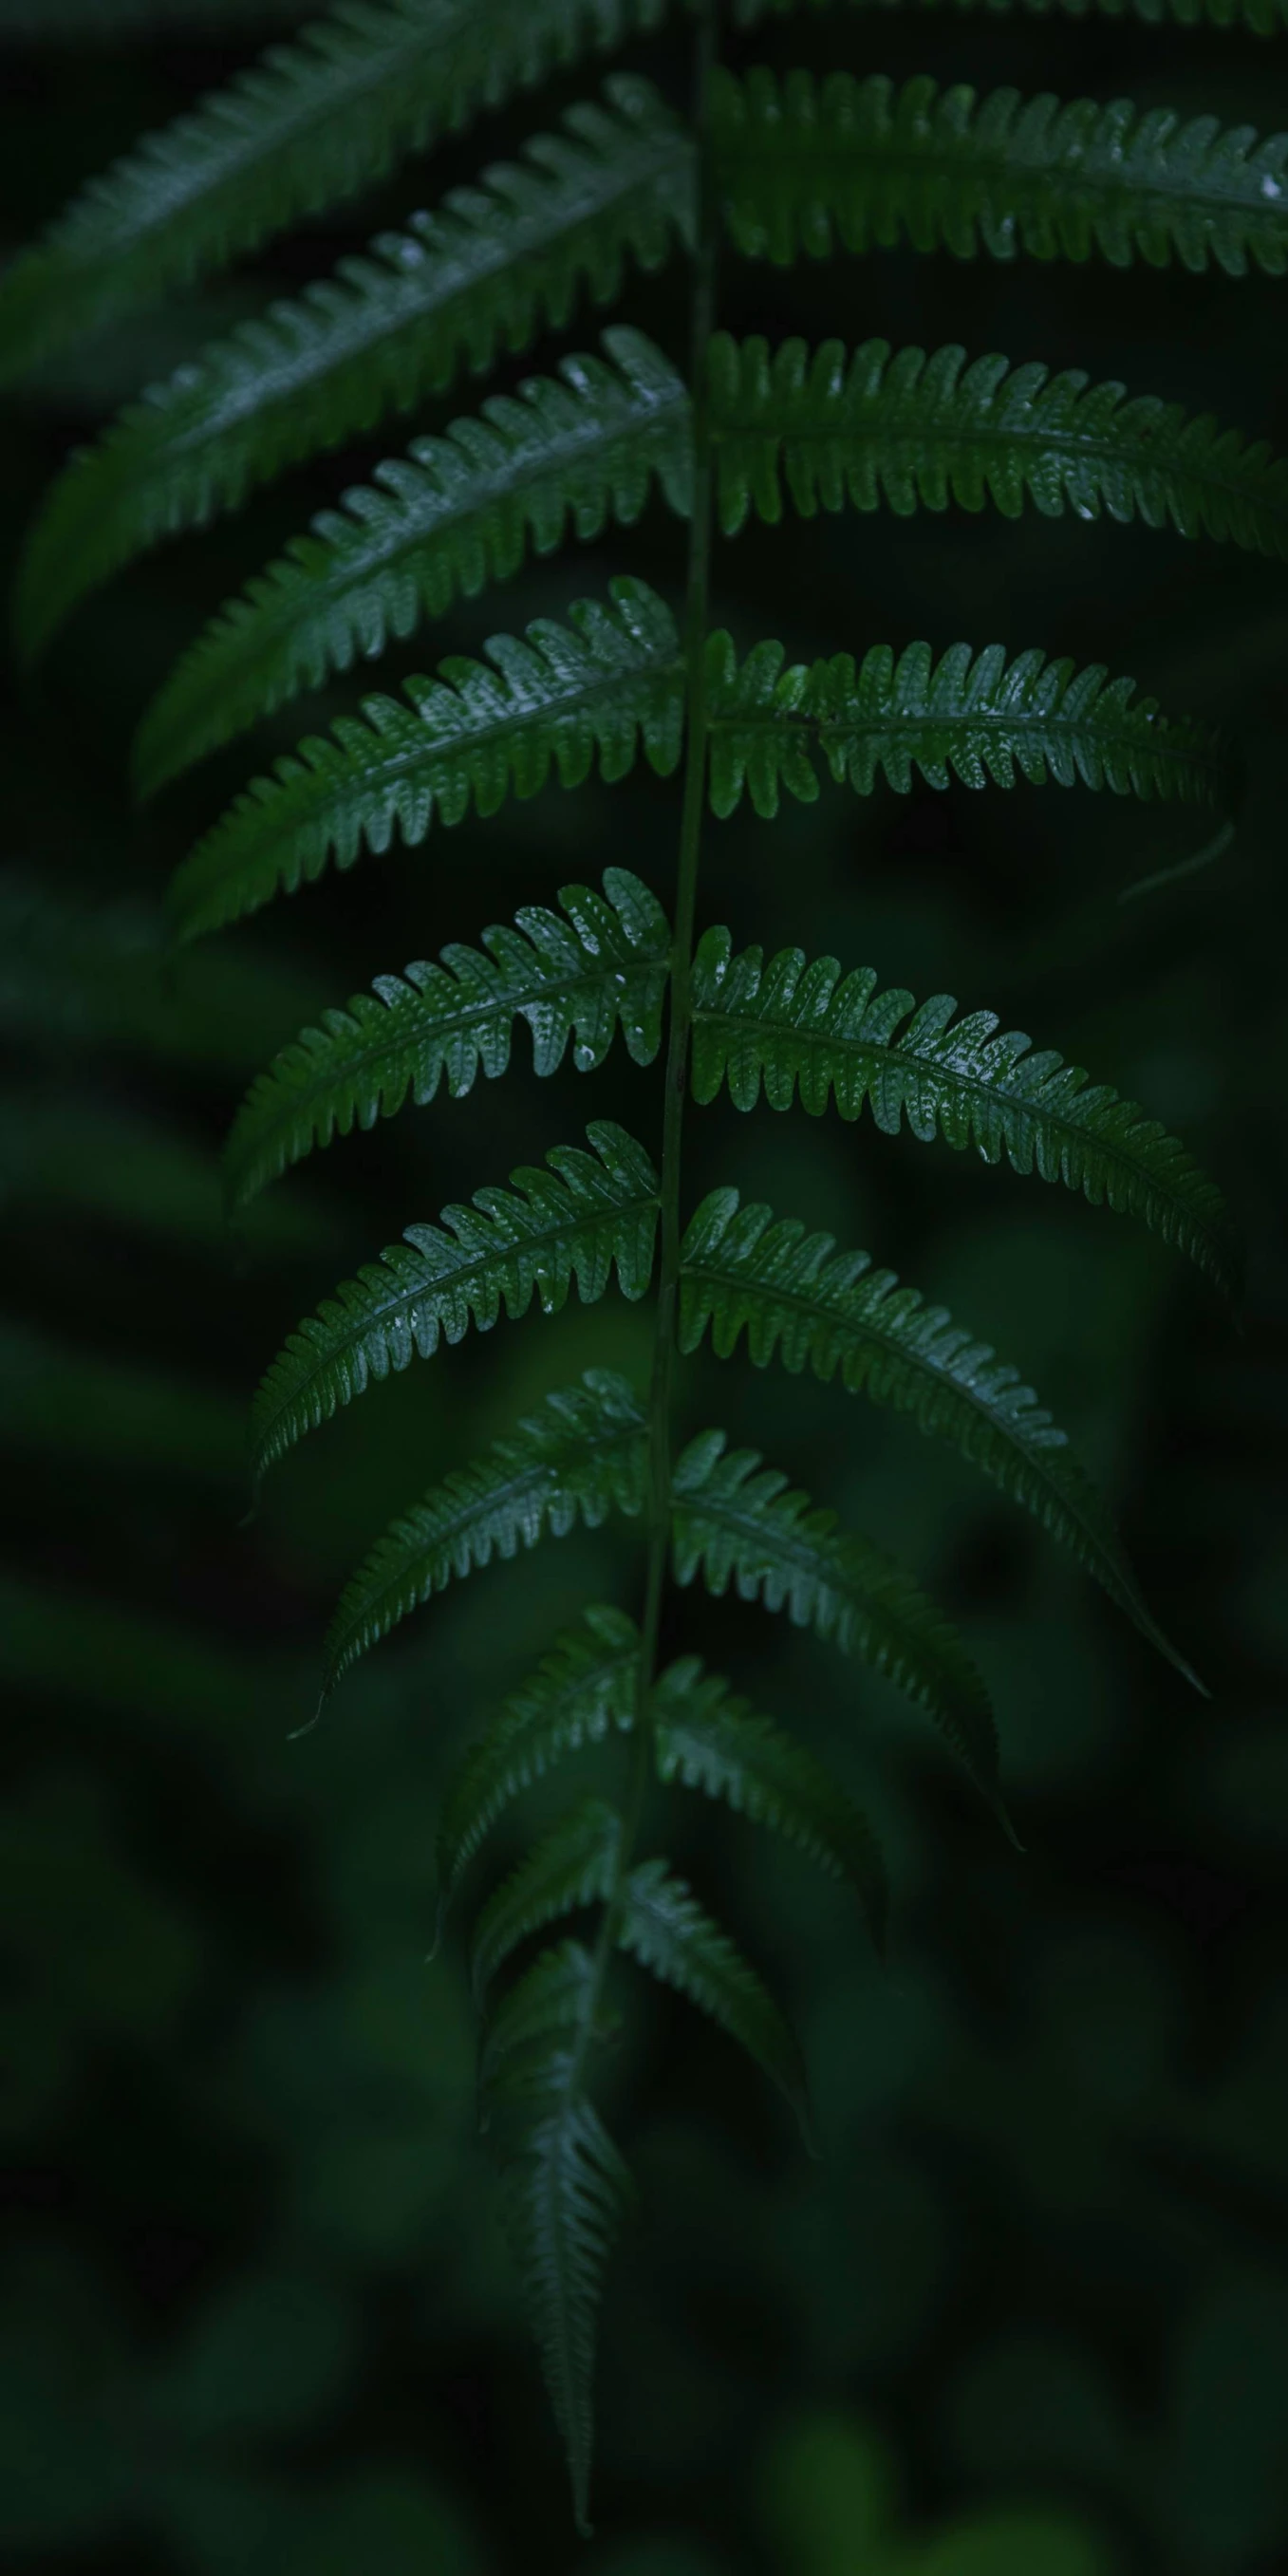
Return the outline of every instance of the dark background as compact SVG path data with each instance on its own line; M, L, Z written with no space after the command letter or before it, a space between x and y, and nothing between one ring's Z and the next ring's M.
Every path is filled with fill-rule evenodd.
M639 1986L610 2110L641 2181L645 2215L611 2272L601 2378L598 2541L579 2548L471 2114L472 2045L459 1942L427 1967L437 1786L464 1737L587 1598L638 1598L637 1533L583 1534L452 1592L347 1682L322 1728L296 1744L334 1591L388 1514L588 1363L646 1368L649 1316L616 1300L479 1337L375 1393L295 1455L241 1528L247 1395L292 1321L385 1241L606 1114L658 1143L658 1080L624 1060L536 1085L519 1036L512 1077L345 1143L269 1194L238 1244L220 1216L219 1140L255 1067L327 1000L621 861L670 894L679 790L648 779L543 798L332 881L170 964L155 917L168 869L249 769L352 696L340 686L208 765L139 819L125 787L129 732L169 662L226 594L415 424L282 481L232 524L164 550L91 603L5 718L2 1023L4 1577L0 1670L12 1708L4 1908L19 1975L6 2118L10 2237L1 2514L18 2564L67 2576L468 2576L587 2567L638 2576L1269 2576L1288 2553L1288 1952L1281 1887L1288 1842L1288 1590L1280 1464L1288 1407L1281 920L1284 567L1111 522L859 517L749 534L718 554L717 611L743 644L778 633L795 653L958 636L1096 657L1242 733L1250 788L1234 849L1214 867L1123 905L1122 889L1197 845L1194 819L1078 792L846 798L709 830L700 916L1001 1012L1178 1127L1229 1193L1251 1249L1243 1336L1157 1239L1038 1183L861 1127L717 1107L690 1118L685 1202L721 1179L874 1251L1021 1365L1110 1492L1153 1609L1212 1687L1202 1703L1019 1513L904 1423L807 1382L701 1357L683 1376L684 1428L720 1421L898 1550L953 1611L995 1690L1017 1858L920 1720L861 1670L756 1610L673 1597L667 1646L704 1651L829 1759L879 1825L896 1885L892 1959L878 1972L846 1896L738 1820L674 1795L654 1828L793 2005L812 2069L826 2160L813 2167L731 2047ZM721 317L734 329L942 342L1088 368L1288 440L1283 281L876 257L775 273L726 264ZM756 53L1288 121L1288 40L875 11L773 26ZM583 69L240 274L75 353L9 406L0 439L8 553L46 478L106 411L262 300L513 147L595 83ZM34 231L79 180L245 58L231 39L56 40L4 50L0 177L7 244ZM640 530L534 568L381 665L380 685L637 569L679 600L684 535L657 501ZM623 312L684 357L680 267L632 288ZM684 41L674 34L640 58L683 101ZM494 383L596 342L589 315ZM540 1800L494 1837L493 1869L519 1848Z

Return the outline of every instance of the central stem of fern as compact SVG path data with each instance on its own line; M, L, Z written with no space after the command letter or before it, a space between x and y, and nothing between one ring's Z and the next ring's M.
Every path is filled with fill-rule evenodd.
M654 1767L652 1703L670 1539L672 1455L672 1406L682 1234L680 1206L683 1121L691 1036L694 933L708 766L705 647L709 623L712 520L711 429L708 354L714 330L719 229L711 137L711 89L719 48L719 0L698 0L693 109L697 165L697 191L690 345L692 412L692 497L685 608L686 749L672 944L661 1173L660 1261L649 1405L649 1493L647 1509L647 1565L636 1692L632 1770L613 1892L604 1912L595 1961L597 1988L613 1941L620 1892L630 1867Z

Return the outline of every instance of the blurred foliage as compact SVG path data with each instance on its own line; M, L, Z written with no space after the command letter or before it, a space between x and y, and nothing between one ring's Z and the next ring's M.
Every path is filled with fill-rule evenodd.
M472 2119L472 2041L458 1954L428 1965L437 1785L475 1712L514 1685L585 1596L633 1598L630 1532L578 1536L496 1581L483 1576L349 1683L321 1729L288 1742L312 1706L316 1636L340 1576L390 1509L586 1364L637 1365L648 1323L617 1302L465 1344L332 1425L246 1528L239 1427L253 1382L295 1316L401 1226L582 1130L589 1104L575 1074L491 1087L360 1140L227 1234L216 1153L242 1081L321 1004L616 859L666 887L675 816L668 789L544 800L458 832L451 875L404 853L312 893L305 909L170 963L155 931L155 891L216 794L204 783L137 820L124 790L125 732L174 655L233 583L373 462L375 447L300 472L215 542L179 546L94 603L2 725L7 820L0 985L5 1550L0 1666L11 1718L3 1909L13 1967L0 2530L18 2565L66 2576L485 2576L587 2565L630 2576L1270 2576L1288 2552L1287 1580L1282 1478L1288 1375L1281 767L1288 615L1281 568L1112 524L855 519L747 535L716 564L721 610L740 637L780 631L794 653L977 627L1134 671L1144 687L1241 730L1250 789L1234 848L1210 869L1120 906L1124 886L1186 852L1164 820L1031 793L821 803L792 817L791 867L751 819L711 834L703 916L996 1008L1177 1125L1225 1186L1250 1241L1252 1285L1241 1339L1159 1245L1036 1186L856 1129L714 1108L695 1124L691 1194L726 1179L891 1261L1023 1366L1111 1492L1153 1608L1214 1690L1202 1705L1015 1513L905 1426L802 1380L688 1369L689 1429L714 1412L894 1543L953 1609L994 1688L1023 1860L986 1831L968 1790L885 1692L794 1634L686 1597L669 1649L706 1651L767 1709L791 1707L878 1824L895 1876L892 1959L874 1969L844 1893L712 1811L676 1801L672 1837L793 2000L815 2079L825 2161L813 2168L740 2065L654 1999L618 2108L645 2209L616 2266L605 2349L600 2534L588 2562L574 2543ZM893 254L776 277L729 267L729 327L946 339L1125 378L1288 444L1281 287L1142 273L964 270ZM1288 125L1288 46L1139 26L871 12L761 33L760 51L1080 91ZM6 245L31 233L81 176L244 56L161 10L129 48L9 44L0 107ZM207 335L212 301L196 295L12 405L0 433L8 543L85 416ZM629 558L675 595L681 537L658 508L638 540L519 579L504 609L461 609L442 651L563 603ZM648 1134L645 1077L614 1058L592 1105ZM327 237L337 252L417 203L416 171ZM679 355L685 320L666 280L642 293L641 324ZM317 229L279 249L285 279L317 266ZM492 119L488 151L511 152L532 118ZM434 193L473 167L450 143L436 157Z

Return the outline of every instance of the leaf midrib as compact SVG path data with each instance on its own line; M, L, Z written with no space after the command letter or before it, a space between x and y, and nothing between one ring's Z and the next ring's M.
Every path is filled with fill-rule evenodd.
M709 732L768 732L786 727L824 742L830 737L922 735L935 728L960 735L986 733L1011 736L1023 731L1039 738L1059 732L1072 744L1091 736L1098 748L1117 749L1196 769L1222 782L1229 760L1220 743L1180 739L1188 720L1133 725L1119 714L1105 723L1094 705L1069 717L1057 708L1048 713L1021 707L995 710L984 707L959 712L929 708L820 717L800 709L776 706L727 711L717 708L708 713Z

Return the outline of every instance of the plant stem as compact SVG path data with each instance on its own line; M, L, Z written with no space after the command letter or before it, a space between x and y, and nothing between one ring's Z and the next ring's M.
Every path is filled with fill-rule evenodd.
M681 1248L680 1200L683 1122L691 1032L694 929L708 766L705 647L709 621L712 515L711 433L707 356L715 322L718 221L712 170L710 90L718 53L719 0L702 0L697 33L693 117L698 150L697 234L691 319L692 493L685 618L687 692L685 773L674 917L662 1150L660 1267L650 1399L650 1487L647 1570L636 1721L635 1776L627 1834L633 1834L652 1768L652 1729L649 1705L656 1664L671 1519L672 1406Z
M685 769L673 932L661 1171L661 1246L649 1412L649 1496L647 1508L647 1565L629 1785L613 1891L605 1908L596 1943L591 2003L583 2025L582 2047L589 2038L615 1933L620 1897L634 1852L654 1767L654 1729L651 1710L670 1537L672 1449L672 1405L681 1245L680 1200L683 1117L691 1034L694 930L708 763L705 644L709 621L712 517L711 435L707 356L715 322L718 222L711 143L711 85L718 56L720 0L700 0L695 51L693 121L697 147L698 185L690 360L692 397L693 487L686 588L685 641L687 684Z

